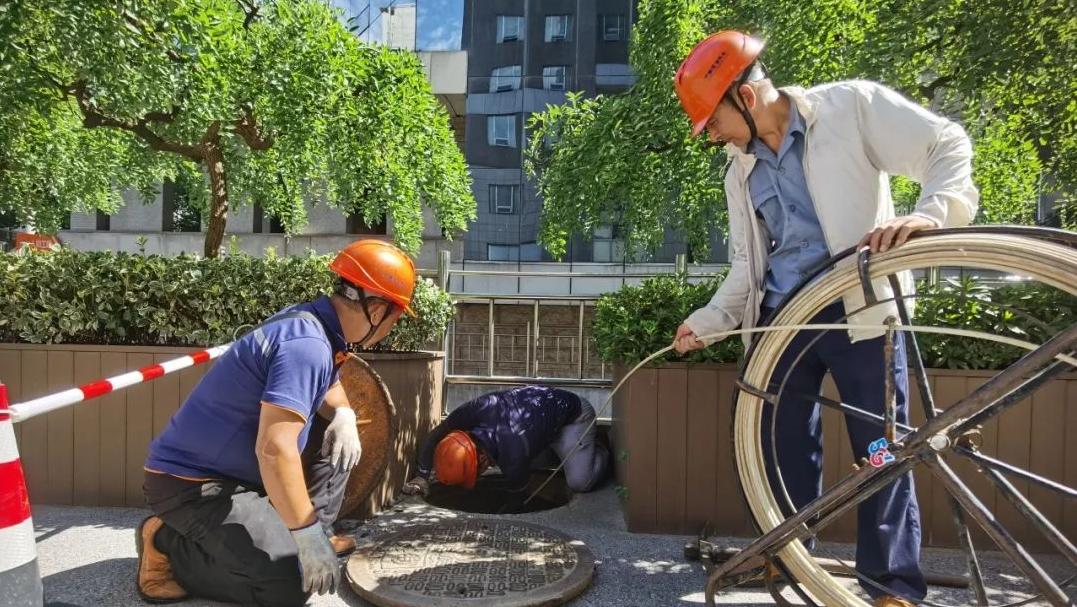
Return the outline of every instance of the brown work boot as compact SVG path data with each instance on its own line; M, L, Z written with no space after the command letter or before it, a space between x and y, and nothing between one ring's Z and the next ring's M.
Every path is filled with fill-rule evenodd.
M882 596L875 599L874 603L875 607L915 607L913 603L902 598L891 596Z
M330 537L330 543L338 558L349 554L356 549L356 541L350 536L344 536L334 535Z
M153 540L157 532L163 525L163 521L157 516L149 516L141 522L136 532L136 548L138 555L137 590L142 600L152 603L170 603L186 599L188 594L174 578L168 557L155 547Z

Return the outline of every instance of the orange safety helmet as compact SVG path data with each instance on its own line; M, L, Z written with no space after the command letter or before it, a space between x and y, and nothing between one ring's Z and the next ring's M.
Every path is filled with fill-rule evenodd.
M454 430L447 435L437 444L434 456L434 469L437 480L441 483L447 485L461 485L469 489L474 488L479 472L479 461L478 450L473 439L466 431Z
M354 242L345 247L329 265L330 269L347 282L363 289L373 295L385 298L400 306L409 316L416 316L410 306L415 283L416 273L413 261L403 251L391 244L384 241L373 239L362 239Z
M757 59L765 43L740 32L727 30L713 34L695 46L682 63L675 77L675 89L680 101L692 124L692 137L697 136L701 133L723 97L741 74Z

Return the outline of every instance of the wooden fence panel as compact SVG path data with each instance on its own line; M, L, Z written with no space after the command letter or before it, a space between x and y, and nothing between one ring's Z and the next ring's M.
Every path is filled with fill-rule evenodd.
M633 378L626 409L626 443L625 448L628 453L626 461L628 467L626 504L630 531L647 532L658 532L660 528L657 516L657 438L658 410L657 373L652 369L641 369Z
M19 424L22 428L20 455L31 501L47 503L50 497L49 491L48 460L48 416L39 416ZM27 400L48 394L47 373L47 352L43 350L27 350L22 353L21 378L21 400Z
M686 374L686 429L685 442L688 452L685 464L686 483L684 487L685 497L685 513L687 533L697 533L707 526L711 527L715 525L716 506L719 502L718 486L714 468L719 456L718 426L719 400L719 372L716 368L701 372Z
M657 507L656 516L659 521L666 521L680 533L686 533L687 528L685 499L689 486L685 472L687 461L687 371L682 365L658 368L658 393L662 396L657 408L657 439L659 447L656 454L657 470Z
M100 444L100 477L101 505L122 506L126 504L127 486L126 464L127 458L127 438L126 390L120 390L103 396L99 399L100 427L98 439ZM100 353L100 377L110 377L127 371L127 354L121 351L106 351ZM141 487L141 477L137 486Z
M73 411L73 482L72 499L73 503L98 506L101 502L101 452L100 401L88 401L70 407ZM101 378L101 356L99 352L74 352L73 384L81 385Z
M627 461L619 462L619 476L631 495L625 514L630 531L695 533L706 504L697 502L691 487L684 487L687 503L683 517L678 516L680 503L664 494L677 489L671 479L683 478L690 485L706 487L700 491L715 495L712 519L718 535L754 536L754 529L742 499L731 445L732 403L730 396L738 373L733 365L696 365L683 372L685 389L678 388L674 379L683 371L643 369L623 388L625 405L615 420L615 435L622 438L621 447L632 454ZM1077 376L1069 374L996 419L985 424L982 430L983 452L1071 486L1077 485ZM957 538L947 491L921 466L915 471L924 545L956 547ZM1018 515L968 459L949 455L948 461L961 478L1019 539L1033 550L1046 551L1051 547ZM824 486L830 486L848 474L854 464L842 415L823 407ZM944 410L983 384L993 373L981 371L929 370L929 377L937 408ZM1069 538L1077 536L1077 509L1066 508L1061 497L1010 478ZM706 431L713 434L717 448L713 450L695 421L712 419L692 401L683 420L677 408L682 392L691 395L702 392L717 393L716 429ZM855 537L855 512L847 514L821 534L824 540L854 541ZM910 384L910 418L913 425L922 424L925 416L915 379ZM975 523L970 524L975 544L982 549L994 547ZM700 486L700 479L708 476L696 457L713 462L713 479ZM690 445L682 476L678 440ZM828 377L824 384L824 394L836 399L838 395ZM684 440L676 430L684 422L687 426ZM728 493L735 490L737 499L731 500ZM713 385L716 368L718 385Z

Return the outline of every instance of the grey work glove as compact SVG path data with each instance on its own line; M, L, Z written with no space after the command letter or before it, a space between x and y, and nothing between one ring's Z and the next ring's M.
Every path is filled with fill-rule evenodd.
M322 449L322 455L331 455L330 465L345 471L349 471L359 462L361 455L361 448L356 417L354 411L348 407L337 407L333 417L325 432Z
M340 577L340 568L337 557L321 524L316 520L311 525L290 531L297 545L302 578L302 587L305 592L314 592L318 594L335 593Z
M419 495L425 497L429 494L429 481L421 476L417 476L405 484L402 489L402 493L406 495Z

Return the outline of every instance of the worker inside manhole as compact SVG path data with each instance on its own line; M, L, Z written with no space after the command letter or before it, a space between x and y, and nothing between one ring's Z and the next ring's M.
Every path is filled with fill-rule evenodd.
M508 514L548 509L567 503L573 493L591 491L603 481L609 468L610 450L605 435L597 431L594 408L587 400L570 391L546 386L531 385L486 394L458 406L433 431L420 450L417 475L402 488L405 494L423 496L434 505L468 512ZM532 494L559 467L560 471L531 499Z

